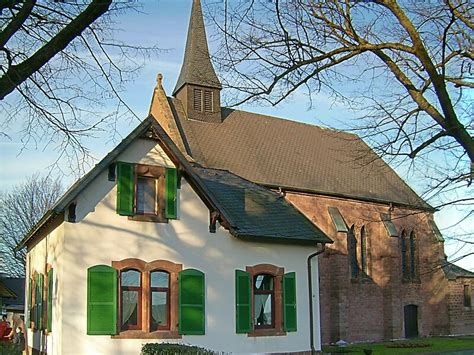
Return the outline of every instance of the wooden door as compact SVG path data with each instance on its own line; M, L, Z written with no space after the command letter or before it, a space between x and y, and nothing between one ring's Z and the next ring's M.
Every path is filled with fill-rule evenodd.
M404 315L405 333L405 337L407 338L411 338L418 337L418 306L414 305L406 305L404 308Z

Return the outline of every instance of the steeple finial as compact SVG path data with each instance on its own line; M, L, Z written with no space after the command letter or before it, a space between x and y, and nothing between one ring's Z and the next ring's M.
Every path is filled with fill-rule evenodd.
M182 67L179 77L173 92L173 97L186 84L190 84L219 89L223 88L215 72L210 59L206 34L200 0L193 0L186 45Z

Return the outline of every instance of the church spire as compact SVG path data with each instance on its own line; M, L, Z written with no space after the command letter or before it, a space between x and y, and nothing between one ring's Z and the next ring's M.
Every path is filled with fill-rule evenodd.
M180 74L174 90L173 91L173 96L176 96L179 91L187 84L201 86L209 88L218 89L222 88L221 84L215 72L210 59L205 28L203 18L200 0L193 0L186 45L183 62Z

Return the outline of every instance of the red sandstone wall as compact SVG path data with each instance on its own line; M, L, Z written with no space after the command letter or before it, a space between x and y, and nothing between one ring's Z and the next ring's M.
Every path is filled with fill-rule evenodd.
M328 246L328 251L320 260L321 323L323 344L342 339L348 341L376 340L400 338L405 337L403 306L410 304L418 305L418 328L420 336L447 334L449 330L449 323L447 303L448 284L443 271L436 267L444 260L443 243L437 242L427 222L431 217L429 213L395 207L391 213L393 221L399 232L404 228L408 235L412 230L416 233L419 282L402 282L400 242L399 238L389 237L380 218L380 213L389 213L388 205L305 194L287 193L286 198L309 217L320 228L334 240L334 244ZM348 226L355 224L358 259L360 264L360 228L365 224L368 247L367 268L368 278L352 280L347 255L347 233L337 233L328 212L329 206L338 207Z
M448 297L450 321L450 330L451 334L474 334L474 279L470 278L457 278L459 279L449 281L449 297ZM464 285L471 285L471 308L464 307Z

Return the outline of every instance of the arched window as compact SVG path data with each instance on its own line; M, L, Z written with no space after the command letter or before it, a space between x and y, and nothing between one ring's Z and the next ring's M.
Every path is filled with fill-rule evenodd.
M182 270L182 265L164 260L156 260L149 262L133 258L129 258L119 261L112 261L112 267L119 271L119 285L118 296L120 328L121 332L117 336L123 338L142 336L146 337L175 338L179 337L178 328L178 292L178 275ZM132 333L127 330L134 330Z
M416 242L415 233L411 231L410 238L410 278L414 281L417 277L417 268L416 247Z
M256 329L263 328L274 328L275 293L274 292L274 276L269 274L258 274L254 276L254 315L253 315L255 327Z
M355 279L358 277L359 273L357 258L357 242L355 237L354 226L355 225L352 225L347 235L347 241L349 258L351 274L351 278Z
M141 272L133 269L130 269L120 272L120 297L121 315L120 317L122 330L141 329L141 290L142 292L141 283Z
M150 272L150 305L151 309L150 316L150 330L170 330L170 276L168 272L159 270Z
M366 276L367 274L367 248L366 233L365 226L362 226L360 234L360 246L361 254L360 252L361 258L361 267L363 275Z
M408 252L407 239L405 231L402 231L400 239L401 251L402 277L405 281L409 280L410 276L408 265L408 259L409 261Z

